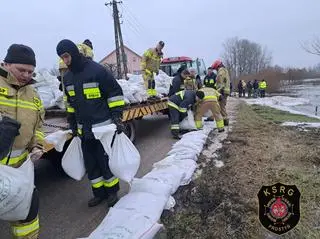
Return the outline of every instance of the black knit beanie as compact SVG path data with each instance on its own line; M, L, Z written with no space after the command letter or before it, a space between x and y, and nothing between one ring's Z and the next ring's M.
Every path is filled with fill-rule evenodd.
M13 44L8 48L7 53L7 54L4 60L5 63L20 64L24 64L36 66L36 62L35 55L34 51L30 47L20 44Z

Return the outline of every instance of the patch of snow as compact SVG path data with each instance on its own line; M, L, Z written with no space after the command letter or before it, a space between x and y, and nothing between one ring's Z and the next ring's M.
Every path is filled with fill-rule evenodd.
M308 99L302 98L298 98L283 96L273 96L275 97L271 97L252 99L243 99L246 103L251 105L255 104L259 105L272 107L280 110L289 112L295 114L304 115L309 117L318 118L320 119L320 116L316 116L312 114L305 113L300 111L294 110L290 107L302 105L306 105L310 104L310 100Z
M215 167L220 168L224 166L224 162L219 160L214 160L215 164Z
M309 128L320 128L320 122L318 123L301 122L300 122L285 122L280 125L282 126L290 126L294 127Z

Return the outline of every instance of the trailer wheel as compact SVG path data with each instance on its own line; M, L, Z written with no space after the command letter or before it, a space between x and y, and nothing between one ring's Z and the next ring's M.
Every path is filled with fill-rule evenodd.
M131 120L126 122L125 123L125 133L131 141L132 142L134 142L136 137L136 128L133 120Z

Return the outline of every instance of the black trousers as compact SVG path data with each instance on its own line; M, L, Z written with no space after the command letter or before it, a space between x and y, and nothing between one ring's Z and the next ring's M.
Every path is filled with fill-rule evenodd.
M89 179L91 183L93 193L95 197L107 198L110 193L116 193L119 189L119 179L115 177L110 170L108 165L109 157L105 152L103 147L100 141L95 139L82 139L81 143L84 160L87 173Z

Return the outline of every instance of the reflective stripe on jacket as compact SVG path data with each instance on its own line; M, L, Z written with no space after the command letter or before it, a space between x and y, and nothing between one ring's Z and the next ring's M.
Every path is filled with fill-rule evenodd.
M199 91L203 91L205 95L204 99L202 100L207 101L218 101L219 98L221 94L216 90L212 88L208 87L204 87Z
M259 88L262 89L266 89L267 87L267 85L265 81L261 81L260 83L259 81Z

